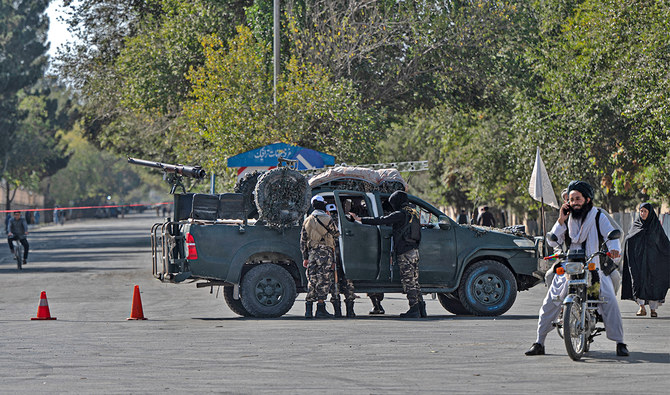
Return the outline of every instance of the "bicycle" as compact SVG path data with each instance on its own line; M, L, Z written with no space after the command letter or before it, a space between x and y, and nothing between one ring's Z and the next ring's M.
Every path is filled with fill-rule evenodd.
M17 268L18 270L22 270L23 258L24 248L19 239L17 238L16 238L12 240L13 245L14 257L14 258L17 262Z

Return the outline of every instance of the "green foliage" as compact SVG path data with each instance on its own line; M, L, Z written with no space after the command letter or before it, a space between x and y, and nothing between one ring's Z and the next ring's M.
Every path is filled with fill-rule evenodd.
M668 38L670 10L667 2L647 1L585 1L573 7L572 12L565 13L560 34L547 36L544 44L546 49L536 57L537 70L542 74L543 82L539 87L541 100L527 100L522 104L527 111L517 114L523 126L537 128L545 142L557 154L551 163L561 163L557 177L560 183L565 183L574 178L584 178L601 187L605 204L615 207L629 199L642 199L668 189L670 184L667 177L658 177L668 173L666 158L670 147L670 133L668 129L668 81L666 77L668 64ZM535 120L529 122L528 113L533 113Z
M144 0L121 3L109 0L66 1L75 9L73 24L79 29L81 41L62 57L66 74L82 94L85 134L99 145L136 156L172 162L199 163L216 172L230 185L234 174L224 166L228 156L268 143L284 141L328 152L349 163L429 159L431 172L409 175L413 190L437 203L465 207L487 203L526 213L534 204L526 192L538 145L556 190L577 177L599 186L598 203L610 208L628 207L639 199L663 200L670 192L670 133L668 129L668 41L670 6L667 0L595 0L398 2L394 1L320 0L282 2L281 73L278 83L278 107L273 106L272 75L272 1Z
M47 180L50 196L54 203L59 205L96 204L102 204L106 202L106 197L110 195L115 202L134 203L145 202L152 190L156 200L164 200L169 198L167 184L161 182L157 174L128 164L126 158L103 151L98 149L82 137L81 128L77 125L70 131L59 135L67 146L70 159L67 166Z
M254 40L250 28L238 27L238 34L225 45L220 39L210 36L202 40L207 61L202 68L192 70L188 77L193 85L194 101L185 108L184 116L188 123L190 133L199 135L212 145L211 158L227 157L260 146L278 141L296 144L336 155L339 160L362 160L369 154L375 141L370 132L375 120L360 109L360 98L349 82L333 82L322 68L291 57L278 82L277 109L273 104L272 74L266 69L264 60L270 50L268 45ZM218 170L223 165L212 160L209 165Z

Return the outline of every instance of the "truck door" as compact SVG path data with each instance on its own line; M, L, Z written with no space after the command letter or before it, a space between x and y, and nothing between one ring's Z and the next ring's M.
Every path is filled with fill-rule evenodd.
M458 266L455 230L458 225L447 217L440 213L434 212L430 208L417 204L416 207L419 211L421 216L422 229L421 234L421 243L419 249L420 256L419 271L419 282L423 287L424 285L445 286L451 287L456 286L457 266Z
M340 251L342 258L343 268L348 279L355 280L375 280L379 272L379 265L380 237L378 227L365 225L350 221L345 217L349 210L362 217L367 216L373 216L377 214L372 210L373 204L369 196L362 192L347 192L335 191L334 194L340 220Z

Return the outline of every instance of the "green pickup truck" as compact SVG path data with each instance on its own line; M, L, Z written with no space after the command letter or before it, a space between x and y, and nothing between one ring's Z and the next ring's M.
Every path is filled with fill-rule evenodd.
M153 267L154 276L164 282L181 282L188 279L197 281L197 287L222 286L224 298L231 310L240 316L261 317L280 317L291 309L298 293L306 292L307 282L299 246L300 232L299 220L289 227L276 229L247 218L242 194L210 195L227 214L205 220L189 217L191 194L175 195L175 220L155 224L152 231ZM503 314L514 304L517 292L529 289L541 281L538 276L540 243L517 228L497 229L458 224L432 205L410 194L410 200L421 214L422 238L420 249L420 282L423 293L436 293L443 308L454 314L492 316ZM352 280L357 292L402 293L399 272L391 257L391 227L363 225L349 220L348 212L354 212L361 216L379 216L387 213L389 193L342 190L315 189L310 193L322 195L326 201L337 206L340 233L339 248L346 277ZM243 215L235 216L237 210Z

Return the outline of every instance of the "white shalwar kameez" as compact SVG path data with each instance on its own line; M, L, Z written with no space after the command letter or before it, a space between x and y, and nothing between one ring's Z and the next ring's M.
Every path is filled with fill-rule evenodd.
M598 311L603 317L607 338L618 343L624 343L622 319L611 278L605 275L600 269L600 258L594 258L600 278L600 298L608 303L599 304ZM536 343L544 344L547 335L553 328L553 323L557 318L568 290L566 275L555 275L539 312L539 317ZM598 209L594 206L586 216L583 221L574 219L570 216L566 222L570 227L571 246L569 250L582 249L582 242L586 242L584 248L587 257L599 250L597 230L595 224L595 218ZM550 231L558 237L558 242L547 241L551 247L556 247L564 243L567 229L566 224L562 225L557 221ZM600 232L604 240L607 240L607 234L614 229L606 215L601 214L599 221ZM620 251L619 239L608 241L608 249Z

